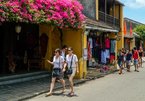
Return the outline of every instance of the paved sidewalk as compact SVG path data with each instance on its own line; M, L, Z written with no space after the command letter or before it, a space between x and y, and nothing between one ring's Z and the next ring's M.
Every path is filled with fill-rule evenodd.
M0 86L0 101L17 101L32 97L36 96L43 93L47 92L49 88L50 82L50 78L42 78L44 79L35 80L27 82L19 83L15 84L7 85ZM76 83L74 84L83 83L87 80L75 80L74 82ZM58 89L62 87L60 83L56 83L55 89ZM67 79L66 81L66 85L68 85L69 84Z
M26 82L13 84L0 86L0 101L19 101L31 98L32 97L34 97L43 93L44 93L48 92L51 80L51 78L42 78L44 79L40 79L29 81ZM115 71L111 71L104 74L105 73L98 73L100 72L94 69L90 69L92 70L88 70L88 74L86 79L79 80L75 79L74 82L75 85L85 83L87 81L93 80L98 78L103 77L106 75L111 73ZM62 88L62 85L60 83L56 83L55 88L55 90ZM69 83L67 78L66 81L66 86L69 86Z

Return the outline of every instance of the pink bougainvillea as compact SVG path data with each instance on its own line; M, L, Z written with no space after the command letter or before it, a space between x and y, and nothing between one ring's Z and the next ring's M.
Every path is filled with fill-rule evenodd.
M85 17L82 12L83 8L81 4L76 0L0 0L0 22L9 21L23 22L40 23L48 23L52 24L61 28L68 28L66 27L75 28L80 28L82 25L85 18Z

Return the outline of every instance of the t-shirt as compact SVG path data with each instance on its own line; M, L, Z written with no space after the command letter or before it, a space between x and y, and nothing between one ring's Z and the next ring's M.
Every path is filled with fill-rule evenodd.
M135 50L133 56L134 59L138 59L138 51Z
M115 50L116 45L116 41L115 40L111 40L111 53L115 53L115 52L116 48Z
M70 55L66 55L66 59L67 65L68 68L73 67L71 68L76 68L76 62L78 62L78 59L76 55L74 54L73 53L70 57ZM71 62L72 60L72 64L71 66Z
M131 60L132 56L131 52L130 54L129 52L126 57L126 60Z
M111 39L107 38L105 40L105 48L110 48L110 40Z
M64 58L61 56L60 55L57 59L56 56L54 56L53 61L54 68L61 68L62 70L63 66Z

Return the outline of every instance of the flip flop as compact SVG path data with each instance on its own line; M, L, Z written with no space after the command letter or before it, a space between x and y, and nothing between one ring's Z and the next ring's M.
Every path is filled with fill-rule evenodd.
M46 93L45 97L51 96L53 94L51 93Z
M72 97L73 95L74 97L74 92L70 92L68 95Z

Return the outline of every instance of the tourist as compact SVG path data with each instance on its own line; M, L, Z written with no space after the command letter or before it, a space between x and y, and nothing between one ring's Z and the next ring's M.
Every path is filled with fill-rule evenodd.
M46 97L52 95L52 93L55 83L55 82L58 77L61 83L62 83L63 87L62 93L66 92L65 91L65 82L63 78L63 75L62 75L64 71L63 70L64 63L64 59L61 55L61 50L60 49L56 49L55 52L55 56L53 58L53 62L50 61L48 60L47 59L48 63L49 63L53 65L52 75L52 79L50 87L50 91L46 94Z
M140 47L138 53L139 51L139 66L142 67L142 63L143 51L142 47Z
M139 72L138 67L138 63L139 55L137 50L135 46L134 51L133 57L134 61L135 71L138 72Z
M130 50L131 51L127 51L126 60L127 71L130 72L130 68L132 59L132 51Z
M118 56L117 56L119 68L119 74L122 74L123 64L123 54L121 50L119 50Z
M68 76L70 84L70 93L67 95L73 96L74 94L73 80L74 77L77 71L77 74L79 72L78 67L78 60L77 56L73 53L73 50L70 46L68 49L68 54L66 56L66 60L67 66L66 75Z

